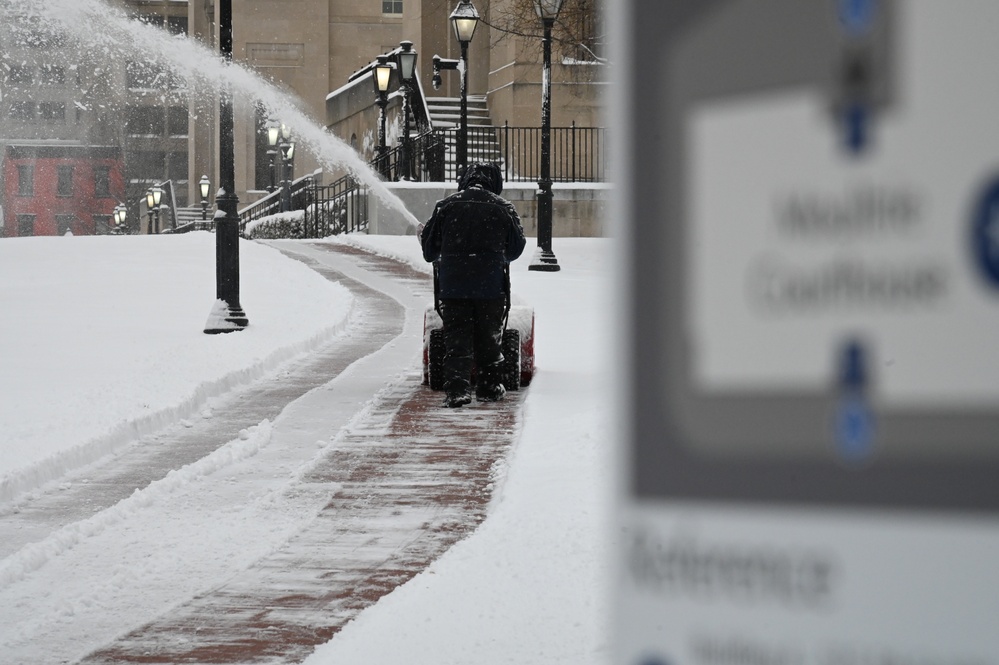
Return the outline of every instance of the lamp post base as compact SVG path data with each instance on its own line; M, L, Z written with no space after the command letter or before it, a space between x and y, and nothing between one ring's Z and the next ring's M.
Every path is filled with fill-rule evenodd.
M232 332L241 330L248 326L248 318L242 309L230 309L228 304L224 300L218 299L213 305L205 325L204 333L209 334L215 334Z
M553 272L561 270L557 259L551 250L545 250L539 247L536 252L528 269L534 271L538 271Z

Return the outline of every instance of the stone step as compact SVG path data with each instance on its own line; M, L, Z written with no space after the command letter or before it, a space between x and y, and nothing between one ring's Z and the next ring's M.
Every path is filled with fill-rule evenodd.
M440 103L436 103L432 101L428 101L427 106L429 110L455 110L460 109L460 104ZM470 111L477 110L485 112L488 108L485 103L475 104L470 103L466 106Z
M468 154L468 161L491 162L502 162L502 156L489 113L486 96L468 96L467 101L467 117L469 139ZM433 128L448 129L459 127L461 121L460 98L450 97L434 97L426 100ZM453 181L456 171L456 160L453 146L445 153L445 178Z
M461 114L433 114L432 112L431 117L432 124L436 127L441 127L458 126L460 123ZM487 116L483 116L468 114L467 121L468 125L485 126L491 126L491 119Z
M202 221L202 209L200 205L197 206L181 207L176 208L176 213L178 224L180 224L192 221ZM213 212L210 206L206 214L210 220Z

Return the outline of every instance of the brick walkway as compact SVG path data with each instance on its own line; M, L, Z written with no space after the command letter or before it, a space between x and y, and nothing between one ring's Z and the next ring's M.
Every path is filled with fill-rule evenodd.
M454 543L471 533L485 517L497 462L505 456L518 431L523 392L511 392L502 404L476 404L455 411L439 407L442 396L421 385L421 373L413 372L381 392L367 416L342 433L331 453L303 481L310 491L325 487L330 499L315 520L280 549L224 583L87 657L82 663L296 663L307 657L314 647L331 639L356 614L427 567ZM351 253L371 270L428 287L428 276L392 261L333 244L329 250Z

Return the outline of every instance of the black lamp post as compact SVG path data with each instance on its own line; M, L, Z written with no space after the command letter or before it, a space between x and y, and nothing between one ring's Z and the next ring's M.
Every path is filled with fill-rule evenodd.
M278 153L278 143L280 136L280 126L276 121L270 120L267 125L267 132L268 148L267 153L269 160L269 169L270 183L267 190L270 194L276 190L275 167L275 159Z
M207 175L203 175L199 182L199 189L201 197L202 213L202 221L207 221L207 215L208 199L210 187L210 182Z
M149 234L159 234L159 209L162 198L163 190L155 186L147 190L146 197L147 209L149 217Z
M148 218L147 233L151 234L153 231L153 214L152 193L151 188L146 191L147 214ZM141 233L141 227L138 232ZM140 228L141 226L141 220L140 222Z
M467 52L468 44L472 38L479 19L479 14L473 5L466 0L461 0L449 18L452 23L456 37L461 47L461 56L460 60L444 59L437 55L433 55L433 71L432 84L435 89L439 89L442 82L440 71L446 69L460 71L460 117L459 130L456 142L456 175L460 174L463 168L467 163L467 138L468 134L467 117Z
M293 177L293 162L295 150L295 143L289 140L290 136L290 132L286 125L282 125L282 140L280 146L282 160L281 164L282 184L283 189L281 210L286 212L292 210L292 203L291 192Z
M543 24L542 112L540 168L539 188L537 196L538 226L537 237L538 248L528 270L545 271L559 271L560 267L552 250L552 220L553 204L552 183L550 170L551 152L551 42L552 30L564 0L534 0L535 9Z
M468 45L472 39L480 17L477 11L469 0L461 0L449 17L461 49L460 62L460 124L457 148L456 164L459 174L467 162L467 151L468 133L467 110Z
M216 217L216 300L211 309L204 331L210 334L230 332L240 330L248 325L248 319L239 302L239 229L238 198L235 192L234 135L234 115L231 89L222 89L220 97L219 116L220 138L220 185L216 203L222 215ZM219 40L221 56L229 64L232 60L232 0L218 0Z
M412 157L412 151L409 124L409 119L411 112L411 100L412 84L415 74L415 67L418 53L412 48L413 44L410 40L400 42L401 51L397 52L397 59L403 91L403 129L401 145L401 158L402 166L400 179L413 180Z
M376 150L376 161L378 165L377 171L384 177L388 177L388 173L386 137L386 110L388 98L387 93L391 77L392 68L386 55L379 55L372 73L377 105L379 109L378 134Z
M280 159L281 191L279 211L286 212L292 209L291 199L292 167L295 146L294 142L290 141L291 131L285 123L276 123L268 128L268 140L271 145L276 147L276 152Z

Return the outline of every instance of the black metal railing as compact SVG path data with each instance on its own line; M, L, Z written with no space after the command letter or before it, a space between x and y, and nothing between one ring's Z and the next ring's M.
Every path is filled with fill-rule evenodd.
M488 125L469 125L468 129L466 154L468 162L502 162L502 156L497 139L496 127ZM460 129L456 127L434 129L434 133L444 147L442 152L444 156L440 170L431 180L445 182L454 182L457 178L455 157L457 153L457 142Z
M311 205L306 208L306 218L304 228L305 237L314 238L321 238L337 234L365 230L368 223L368 194L367 187L359 183L354 177L347 175L328 185L322 185L314 181L311 188Z
M540 178L541 127L512 127L505 123L501 126L470 126L468 138L468 161L499 162L506 182L534 182ZM578 127L574 123L569 127L551 127L551 177L553 182L604 182L607 175L605 141L605 129L597 127ZM457 139L458 127L433 130L444 145L446 154L453 155ZM443 171L435 173L427 180L450 181L456 180L456 166L451 159L443 162Z
M445 168L447 148L444 137L439 132L428 131L411 139L409 149L406 153L410 162L408 167L403 163L404 153L402 146L398 145L388 150L382 158L376 157L368 165L387 180L393 181L406 179L423 182L444 181L446 173Z
M347 175L328 185L321 185L317 172L292 182L292 210L305 210L304 222L294 224L293 237L318 238L368 229L368 188L354 177ZM515 127L501 126L469 126L468 147L469 160L500 163L506 182L536 182L540 176L541 127ZM408 170L403 162L403 149L397 145L369 163L370 167L388 181L407 178L425 182L454 182L456 165L449 158L456 140L457 128L428 130L410 141ZM568 127L551 127L551 175L553 182L601 182L607 177L604 128L578 127L574 124ZM239 211L242 233L248 223L280 212L281 191L277 190Z
M261 218L277 214L281 209L281 200L282 190L279 188L239 211L241 233L245 230L246 224ZM312 187L315 180L315 174L309 174L293 181L291 185L291 210L298 210L306 208L312 201Z
M604 182L607 176L607 152L605 148L605 129L598 127L577 127L574 122L570 127L552 127L550 143L551 155L551 178L553 182ZM503 157L502 164L505 180L512 182L526 182L537 181L540 176L541 127L512 127L505 124L497 129L497 137Z

